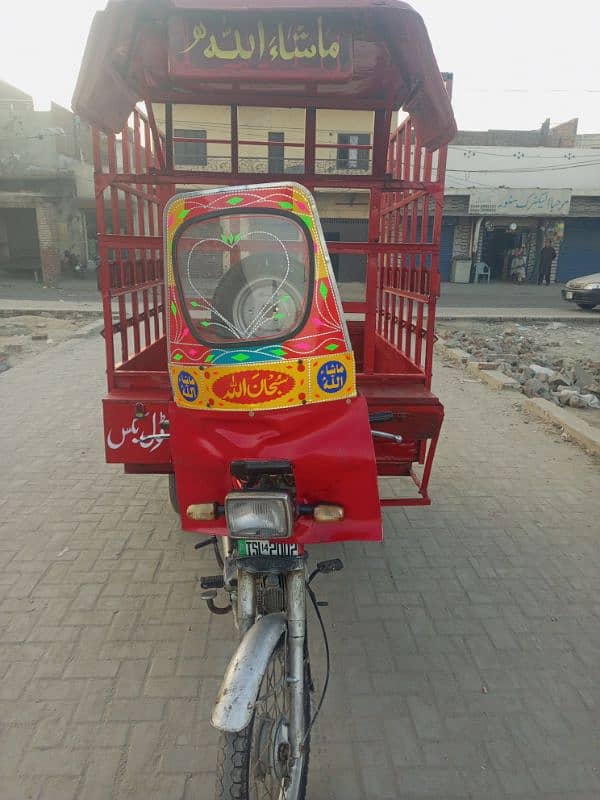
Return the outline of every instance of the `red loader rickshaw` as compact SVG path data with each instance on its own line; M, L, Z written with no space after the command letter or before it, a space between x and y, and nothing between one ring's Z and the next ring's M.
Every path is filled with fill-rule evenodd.
M212 613L232 613L240 638L212 712L212 723L220 732L216 798L301 800L306 797L310 733L321 703L311 702L313 688L306 632L306 600L312 603L326 635L312 583L317 576L343 569L339 558L307 566L307 547L323 543L382 540L381 506L429 504L428 485L444 411L431 386L446 148L456 129L449 99L450 78L439 73L422 18L406 4L395 0L256 0L113 0L94 20L74 101L74 110L93 125L102 296L104 304L108 391L103 403L107 462L123 464L127 473L165 473L183 529L197 535L196 547L214 546L219 574L201 580L202 596ZM302 108L304 117L301 167L250 170L241 153L245 146L268 145L240 137L239 114L242 108ZM228 136L203 142L228 150L218 169L209 162L198 170L177 168L174 150L189 139L175 128L179 104L228 110ZM344 189L369 193L368 241L326 242L315 201L320 191ZM374 117L372 144L351 143L362 170L335 170L337 145L319 139L318 116L322 110L370 111ZM330 257L359 254L366 262L364 300L342 301ZM396 484L386 498L379 478ZM317 156L335 151L327 169ZM396 113L401 107L408 115L396 129ZM414 488L403 495L403 479Z

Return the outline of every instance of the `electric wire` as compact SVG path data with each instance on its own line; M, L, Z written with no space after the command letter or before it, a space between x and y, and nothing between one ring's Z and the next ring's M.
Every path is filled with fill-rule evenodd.
M532 148L550 150L555 148L545 147L542 145L531 146L507 145L498 145L497 148L514 149L515 152L509 153L492 152L480 149L481 145L471 145L449 144L449 150L456 152L463 150L463 154L472 153L473 157L481 155L502 158L516 159L520 160L525 159L555 160L564 159L570 161L569 157L563 153L551 155L532 154L525 152ZM596 150L599 148L586 148L574 147L572 148L560 148L560 150L569 150L570 154L580 150ZM592 154L586 154L588 158Z
M310 581L314 576L314 572L313 575L306 584L306 588L312 603L322 632L325 651L326 663L326 674L322 690L320 699L314 714L305 734L303 740L304 745L318 717L323 705L329 684L330 674L330 652L327 634L315 593L310 586Z

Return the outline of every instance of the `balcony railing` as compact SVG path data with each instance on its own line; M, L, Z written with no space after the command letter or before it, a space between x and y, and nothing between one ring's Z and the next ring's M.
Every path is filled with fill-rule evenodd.
M240 174L266 174L283 172L284 174L299 175L305 173L305 162L296 158L283 158L283 170L275 169L272 161L267 157L248 157L240 156L238 162ZM360 162L356 167L352 166L342 165L334 158L322 158L315 161L315 173L319 175L371 175L371 161ZM187 171L231 173L231 157L209 156L203 165L176 162L175 169Z
M304 174L307 169L304 156L305 144L298 142L277 143L278 155L274 156L270 151L274 146L272 142L240 139L233 148L230 140L193 137L173 137L173 143L195 143L200 147L194 163L189 164L180 159L174 163L175 170L232 174L234 157L237 161L237 172L243 174ZM314 160L314 173L318 175L372 175L372 145L325 144L317 143L315 150L328 153ZM279 152L293 150L302 150L301 156L280 158ZM243 151L249 147L262 150L265 155L248 155ZM226 153L221 155L210 155L210 146L219 146ZM234 148L235 158L232 152Z

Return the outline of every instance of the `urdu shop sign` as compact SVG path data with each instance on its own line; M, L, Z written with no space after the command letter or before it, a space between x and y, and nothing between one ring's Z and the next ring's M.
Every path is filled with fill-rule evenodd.
M507 217L522 216L565 216L569 214L572 193L572 189L516 189L495 188L491 189L472 189L470 194L469 209L468 214L482 216L503 216Z
M243 80L249 78L308 80L325 78L329 81L344 80L351 76L353 71L353 41L351 31L340 27L339 18L335 20L324 14L312 15L267 14L260 16L245 14L222 14L206 12L201 14L172 17L169 26L169 72L173 77Z

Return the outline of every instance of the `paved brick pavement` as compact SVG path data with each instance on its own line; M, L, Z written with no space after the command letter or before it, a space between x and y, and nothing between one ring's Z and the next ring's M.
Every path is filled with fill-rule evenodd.
M434 507L387 512L385 545L343 547L347 571L320 582L333 653L332 687L314 741L309 800L477 799L586 800L600 797L600 468L592 460L512 410L507 399L464 379L462 372L440 367L437 385L449 411L433 486ZM196 596L197 575L214 571L207 554L197 555L168 508L164 477L127 477L103 463L98 399L103 389L102 342L88 339L56 347L0 376L1 431L0 562L0 797L4 800L211 800L216 738L206 719L232 644L230 620L207 616ZM340 553L340 548L314 548L315 554Z

